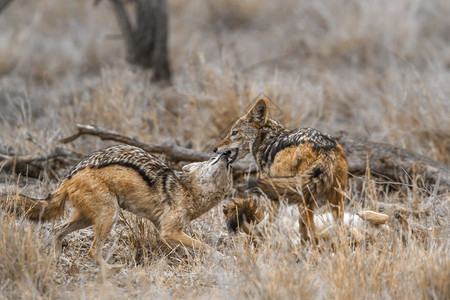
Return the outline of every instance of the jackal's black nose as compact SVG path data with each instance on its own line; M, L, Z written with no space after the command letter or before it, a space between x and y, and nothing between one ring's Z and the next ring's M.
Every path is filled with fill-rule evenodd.
M229 150L225 152L224 153L225 156L230 156L232 152L230 151L232 150Z
M213 150L214 153L216 153L218 149L216 146Z

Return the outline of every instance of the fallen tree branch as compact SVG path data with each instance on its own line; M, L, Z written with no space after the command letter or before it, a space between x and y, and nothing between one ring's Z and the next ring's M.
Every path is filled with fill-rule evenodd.
M169 141L154 144L144 143L133 138L125 136L113 131L93 125L85 125L77 124L77 133L64 139L59 140L60 143L68 143L73 141L83 135L87 135L96 136L103 140L110 140L139 147L148 152L153 153L163 153L171 160L175 162L184 161L202 161L207 160L213 156L212 154L200 152L195 150L185 148L177 145Z
M338 141L342 144L348 158L350 175L366 175L368 163L372 174L388 178L394 182L405 182L405 177L411 184L421 183L432 191L432 186L438 186L439 190L448 190L450 186L450 167L445 164L407 150L387 144L371 142L353 137L344 132L337 134ZM206 153L182 147L170 141L159 143L144 143L134 138L125 136L113 131L93 125L84 125L78 124L76 133L58 142L69 143L84 135L95 136L103 140L110 140L139 147L148 152L166 155L167 159L176 163L181 161L188 162L207 160L212 157L213 153ZM39 156L13 156L0 154L0 167L7 167L14 166L29 171L29 165L57 158L70 157L75 160L74 153L66 149L57 148L54 152ZM254 163L242 161L233 165L236 171L256 172L256 167Z
M415 180L418 182L422 181L425 186L431 186L438 185L440 189L450 189L450 166L444 163L440 162L406 149L400 148L384 143L378 143L356 138L344 132L340 132L336 137L343 147L347 157L349 165L349 172L354 175L365 175L367 168L367 162L369 162L369 166L372 174L382 176L398 182L404 182L406 177L409 181Z
M46 161L58 159L57 160L61 161L69 158L71 161L79 159L80 156L76 154L70 150L58 147L53 151L49 153L41 155L18 155L10 153L6 154L0 153L0 169L10 172L17 173L27 174L29 177L38 178L40 173L44 170Z
M386 177L396 182L404 182L405 177L414 179L421 178L425 185L433 185L438 184L440 188L446 189L450 188L450 181L449 166L445 164L405 149L400 148L387 144L371 142L353 137L344 132L340 132L337 136L338 141L342 144L347 156L349 164L349 172L354 175L365 175L368 161L372 174ZM85 125L77 124L77 133L59 141L63 143L68 143L78 138L83 135L89 135L96 136L104 140L112 140L123 143L137 146L148 152L155 153L163 153L171 160L175 162L184 161L199 161L206 160L212 157L212 154L185 148L168 141L156 144L150 144L141 142L133 138L124 136L116 132L92 125ZM255 165L247 162L241 162L234 165L236 170L246 170L251 172L256 171Z
M62 148L57 148L52 152L47 154L41 155L31 155L13 156L9 156L0 154L0 162L4 162L2 164L3 167L9 167L15 164L27 164L33 162L43 161L56 158L66 157L70 157L74 154L72 151Z
M370 169L373 174L385 177L396 182L404 182L405 177L415 179L421 178L425 185L433 185L437 184L442 188L450 188L450 166L414 152L387 144L371 142L353 137L344 132L340 132L336 137L344 148L349 164L349 173L355 175L365 175L368 161ZM212 157L212 154L201 152L176 145L169 141L157 144L149 144L141 142L133 138L124 136L116 132L92 125L85 125L77 124L77 133L67 138L60 140L63 144L73 141L82 135L89 135L96 136L104 140L111 140L140 147L146 151L153 153L163 153L171 160L176 162L183 161L199 161L206 160ZM255 165L243 162L241 162L235 165L235 169L244 170L256 171Z
M168 159L174 162L178 162L183 161L187 162L204 161L210 159L214 155L211 153L206 153L179 146L169 140L161 143L152 144L148 143L144 143L135 139L135 138L124 136L114 131L92 125L87 125L77 124L77 133L74 134L66 138L59 140L60 143L68 143L73 141L83 135L88 135L95 136L103 140L110 140L139 147L148 152L151 153L165 154ZM235 170L243 170L256 171L256 167L245 163L237 163L233 165Z

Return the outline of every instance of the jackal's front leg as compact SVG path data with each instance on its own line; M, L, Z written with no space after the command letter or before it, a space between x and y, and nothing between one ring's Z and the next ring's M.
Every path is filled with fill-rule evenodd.
M299 204L298 207L300 215L299 220L299 224L302 242L307 242L308 240L313 244L317 244L317 239L314 220L314 205L305 205Z
M214 249L210 246L202 242L192 238L188 236L182 232L170 232L172 233L168 233L162 234L162 236L165 240L167 242L170 244L176 244L181 245L187 248L196 249L201 251L200 254L200 258L202 257L204 252L206 252L210 254L218 255L220 257L224 257L221 253Z
M195 249L203 251L210 251L214 252L215 250L211 247L201 242L186 235L185 233L181 232L173 232L169 233L165 233L161 235L165 240L167 242L181 245L187 248Z

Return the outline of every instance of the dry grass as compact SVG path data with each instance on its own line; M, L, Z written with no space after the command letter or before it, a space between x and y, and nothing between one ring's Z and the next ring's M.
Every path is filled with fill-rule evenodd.
M374 140L408 148L446 163L450 163L450 50L450 3L444 0L418 1L282 1L190 1L170 0L170 52L174 85L168 88L150 83L148 73L133 69L124 62L123 42L108 37L119 32L106 0L94 9L91 1L15 0L0 16L0 143L26 154L44 153L57 146L56 140L72 133L76 123L94 123L146 141L176 140L179 144L201 150L210 150L230 123L239 116L261 92L268 94L275 105L273 115L289 127L313 126L332 133L342 130ZM449 195L431 191L409 190L401 185L380 185L366 177L353 179L348 190L348 211L363 208L376 209L379 202L398 203L408 207L418 206L429 211L430 216L408 217L408 221L427 227L442 227L437 237L430 234L418 237L405 231L394 221L394 232L370 246L348 247L343 234L335 238L336 249L326 244L321 251L297 243L296 212L290 209L281 210L285 217L271 228L270 237L255 250L244 237L230 237L226 232L220 206L195 222L187 231L225 254L225 258L206 257L201 261L196 252L172 251L166 248L149 222L126 215L126 220L115 227L104 249L111 263L127 264L118 273L102 275L86 254L93 237L90 228L70 235L60 261L52 257L52 224L36 225L0 213L0 298L117 298L121 297L188 298L351 298L442 299L450 297ZM45 173L39 181L8 177L1 190L15 190L16 182L27 194L44 196L58 184ZM87 137L67 146L84 153L103 147L108 143Z

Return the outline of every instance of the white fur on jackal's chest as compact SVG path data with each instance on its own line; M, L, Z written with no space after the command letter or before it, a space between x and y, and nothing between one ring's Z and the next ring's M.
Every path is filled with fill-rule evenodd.
M193 197L194 195L193 204L197 207L192 211L195 211L194 218L198 217L219 203L231 191L232 185L232 176L231 169L228 165L226 159L221 159L220 157L204 162L195 163L185 166L184 170L192 173L192 178L191 176L193 191Z
M214 194L219 193L223 193L231 190L232 182L231 173L224 169L219 167L214 167L215 165L211 167L209 166L205 166L198 169L195 176L197 180L197 184L201 190L205 193L210 193Z

